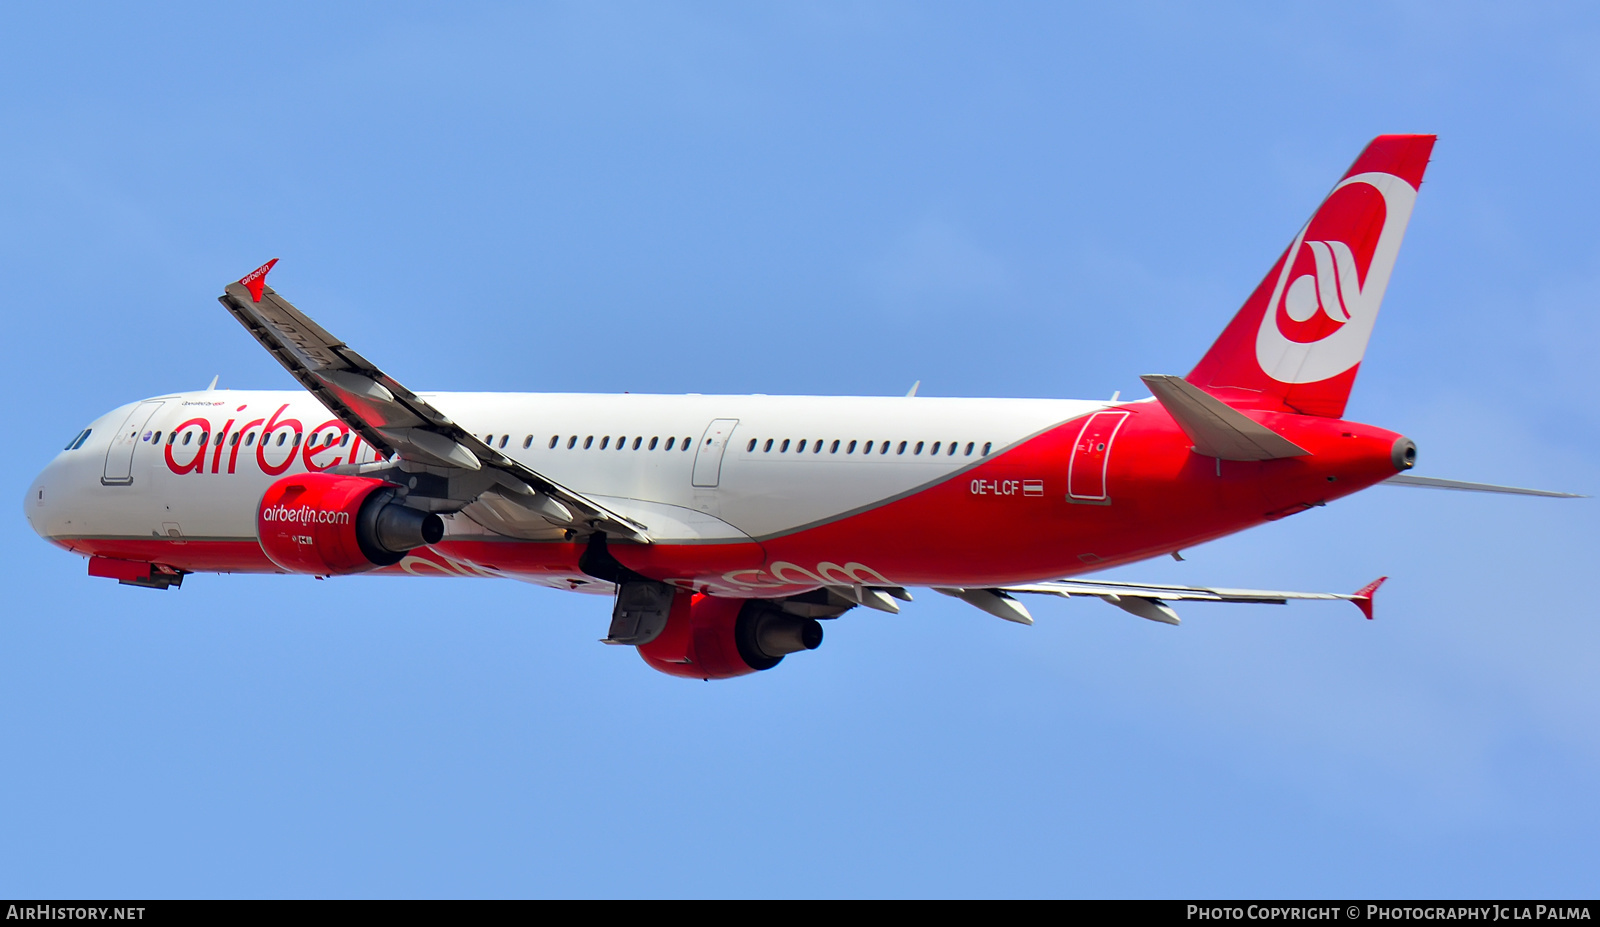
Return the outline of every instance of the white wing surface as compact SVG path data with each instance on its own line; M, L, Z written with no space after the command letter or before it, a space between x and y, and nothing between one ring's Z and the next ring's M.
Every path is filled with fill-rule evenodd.
M438 507L456 511L472 503L507 512L583 534L597 531L647 544L646 527L537 473L484 443L311 320L264 283L276 258L227 288L218 301L329 411L387 457L395 457L405 472L423 472L446 478L450 488ZM390 466L368 464L363 469Z
M1372 596L1387 577L1382 577L1352 593L1305 592L1129 583L1108 581L1064 580L1015 585L990 589L937 589L943 593L960 598L989 613L1018 623L1031 624L1032 620L1026 609L1014 599L1013 594L1044 594L1064 597L1081 596L1095 597L1140 617L1173 625L1181 623L1176 612L1165 603L1172 601L1198 601L1255 604L1284 604L1291 600L1340 600L1353 602L1368 619L1372 619Z

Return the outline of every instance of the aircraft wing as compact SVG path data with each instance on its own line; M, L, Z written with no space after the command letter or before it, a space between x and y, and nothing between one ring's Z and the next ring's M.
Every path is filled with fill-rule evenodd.
M1068 579L985 589L937 589L999 617L1030 625L1033 619L1012 594L1016 593L1095 597L1140 617L1173 625L1181 623L1176 612L1164 603L1171 601L1200 601L1257 604L1284 604L1291 600L1341 600L1353 602L1368 618L1372 619L1372 596L1387 577L1382 577L1352 593L1305 592L1168 585Z
M458 508L479 501L502 511L512 505L526 515L580 532L602 531L638 542L649 543L646 527L545 477L487 445L343 343L265 285L265 278L276 262L276 258L226 288L219 302L309 391L337 417L385 456L398 458L404 469L447 477L453 486L469 487Z

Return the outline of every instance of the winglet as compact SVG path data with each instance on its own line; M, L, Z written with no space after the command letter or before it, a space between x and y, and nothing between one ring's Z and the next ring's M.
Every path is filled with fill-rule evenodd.
M266 276L279 260L275 258L270 260L238 281L241 285L245 286L250 293L254 302L258 302L262 299Z
M1354 594L1351 600L1362 612L1368 620L1373 620L1373 597L1377 589L1387 580L1388 576L1382 576L1359 589Z

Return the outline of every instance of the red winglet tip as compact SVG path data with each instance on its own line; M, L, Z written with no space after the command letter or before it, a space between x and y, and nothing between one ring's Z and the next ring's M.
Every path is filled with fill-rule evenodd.
M254 302L259 302L263 295L266 275L270 272L279 259L274 258L237 281L248 289Z
M1353 601L1369 621L1373 619L1373 596L1378 588L1387 580L1388 576L1382 576L1359 589L1354 594Z

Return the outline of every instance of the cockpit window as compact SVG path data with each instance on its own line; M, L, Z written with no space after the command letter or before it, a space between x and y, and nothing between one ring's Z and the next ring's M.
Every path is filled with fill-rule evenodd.
M64 450L75 450L81 447L92 433L92 429L84 429L67 444Z

